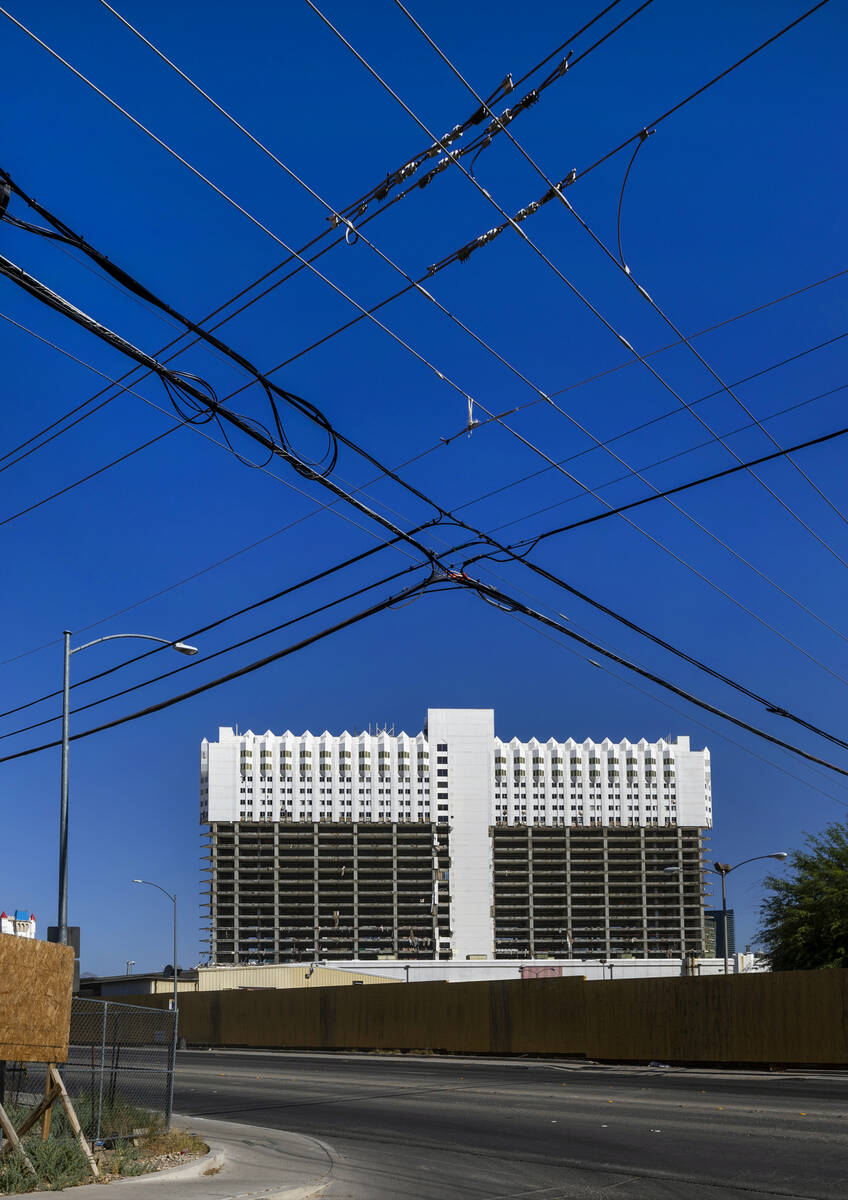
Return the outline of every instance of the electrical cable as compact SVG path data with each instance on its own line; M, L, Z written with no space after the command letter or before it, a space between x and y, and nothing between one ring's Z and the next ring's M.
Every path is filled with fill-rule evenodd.
M617 269L634 285L639 293L720 385L722 391L728 394L776 448L780 449L779 443L735 393L632 274L628 266L618 259L576 210L565 195L562 186L553 182L507 127L506 137L543 180L550 190L548 196L555 196L578 221ZM485 101L408 10L402 0L394 0L395 4L449 69L476 100L486 108ZM625 343L635 356L649 371L699 422L724 449L740 462L740 457L698 412L656 372L653 368L629 343ZM750 474L806 531L848 569L848 562L773 490L748 467ZM848 519L808 475L789 457L790 464L846 524ZM623 341L622 335L573 286L561 273L562 280L595 314L610 332ZM639 148L650 135L646 126L640 133L638 143L627 169L626 179ZM492 199L493 204L502 212L498 204ZM497 119L492 111L488 110L491 117Z
M642 128L656 127L711 88L730 74L803 22L828 3L828 0L820 0L816 4L779 30L736 61L658 116L643 124L638 131L607 152L600 158L577 174L581 178L617 154L641 136Z
M572 416L555 403L537 387L521 372L500 355L497 351L481 338L463 322L442 305L431 293L422 287L386 255L373 243L363 236L363 239L370 248L384 261L407 279L409 285L419 291L445 315L461 328L490 353L515 374L519 378L534 390L539 396L553 407L570 421L585 434L590 437L600 446L600 441L591 434L581 423L576 421ZM238 122L233 118L205 92L196 84L179 68L159 51L132 26L125 22L125 24L165 61L171 67L209 102L229 120L231 121L258 146L293 179L316 199L327 208L330 213L334 214L333 207L300 178L284 163L255 138ZM688 408L688 404L661 376L634 350L629 345L606 320L599 311L593 307L560 271L550 262L527 236L528 235L521 233L537 253L541 255L556 272L559 276L576 295L587 304L599 319L621 340L631 349L634 354L647 368L675 397L681 404ZM764 484L762 480L756 479L782 506L791 515L802 524L802 526L806 529L831 553L848 567L848 562L845 562L831 546L817 535L808 524L801 519L793 510L780 499L774 491ZM541 454L542 457L558 470L580 486L586 486L568 472L563 470L561 466L556 465L548 456L543 453L527 439L522 436L509 426L500 421L498 423L531 450ZM723 547L733 554L746 566L751 566L748 562L729 547L722 539L718 538L705 526L690 515L669 499L668 501L674 508L688 519L694 523L697 527L719 543ZM686 566L691 570L695 570L698 575L712 586L716 586L703 575L703 573L698 571L689 564L678 555L675 555L660 543L657 539L653 538L633 522L629 522L635 528L646 536L657 545L673 555L677 561ZM467 392L445 376L439 372L441 378L452 384L460 393L464 395L468 403L469 423L469 428L471 428L473 421L472 417L474 405L474 400ZM173 151L163 142L154 135L150 134L159 145L167 149L185 165L196 174L200 174L187 161ZM140 128L144 129L139 122L109 98L105 97L114 105ZM474 181L476 185L499 211L503 212L486 190L479 187L481 186ZM38 210L43 216L55 224L55 220L47 209L42 209L39 205ZM607 448L607 452L612 454L626 469L632 469L627 463L612 451ZM373 316L373 311L368 311L363 309L357 303L356 307L360 308L362 315L368 315L372 320L376 320ZM385 326L381 322L377 321L377 324L397 340L400 340ZM477 404L483 411L488 413L490 417L494 417L494 414L478 401ZM649 480L636 473L639 478L648 486L653 487ZM715 437L714 433L699 415L697 418ZM109 262L103 255L102 255L97 252L97 261ZM759 576L771 584L769 577L758 571ZM718 588L721 594L729 597L729 593L724 589ZM418 118L411 114L416 121L425 129L427 128ZM606 502L593 491L587 488L590 493L594 495L606 504ZM514 219L507 218L517 230L518 227ZM130 278L123 270L120 274L120 278ZM475 98L485 107L485 102L475 94ZM725 447L740 461L738 456L729 447ZM396 1L406 14L409 15L406 9L396 0ZM214 189L224 196L215 185L211 184ZM743 611L750 612L745 606L740 605ZM783 595L789 595L783 589L779 589ZM514 140L507 129L507 134L510 140ZM240 211L245 212L237 203L236 206ZM10 186L15 187L14 183L9 179ZM429 136L436 137L428 129ZM406 343L401 340L401 344L409 348ZM465 169L460 166L460 169L466 174ZM115 12L109 5L105 5L112 11ZM205 176L199 176L208 182ZM17 189L19 194L23 195L20 189ZM167 308L160 300L160 305ZM623 519L630 521L625 516ZM67 228L63 224L61 228ZM80 74L73 69L76 74ZM625 25L626 21L621 23ZM405 109L408 106L403 105ZM374 70L369 67L369 70ZM354 305L357 302L353 301ZM637 12L642 10L640 8ZM398 101L402 104L404 102ZM659 489L654 488L655 491ZM432 40L428 38L428 41ZM146 132L150 132L145 129Z
M161 378L168 378L191 402L220 420L225 421L265 447L267 451L280 457L305 477L321 483L368 517L411 544L430 562L433 556L430 550L416 541L392 522L347 492L322 472L312 469L283 444L278 445L258 423L226 408L191 376L171 371L149 355L69 302L0 254L0 273L48 306L66 316L100 339L147 368ZM405 484L426 502L431 503L422 493ZM346 444L353 444L333 433L333 442L344 440ZM386 467L385 472L389 477L398 478ZM440 515L448 516L447 511L439 509Z
M639 666L626 658L579 634L494 587L455 572L448 572L438 575L434 570L429 579L410 586L394 596L384 599L332 626L227 674L157 703L72 735L71 740L76 741L172 707L205 692L253 672L424 591L433 583L447 583L461 586L524 615L622 666L696 706L806 760L848 778L848 770L812 754L720 709L658 675ZM0 763L16 760L58 746L60 742L54 741L0 757Z
M656 125L662 120L663 120L673 112L677 111L681 107L692 99L693 99L708 87L712 86L713 83L718 82L719 79L724 77L730 70L735 69L736 66L740 65L754 54L758 52L777 38L794 26L797 22L793 22L791 25L786 27L773 37L759 47L757 48L748 55L726 71L717 76L707 84L693 93L688 97L684 100L675 105L673 109L669 110L664 114L660 117L655 119L652 124ZM254 287L257 286L275 272L279 268L275 267L269 271L265 273L265 275L261 276L251 284L246 287L240 292L233 297L211 313L204 319L204 323L209 320L220 312L230 304L235 302L238 298L239 299ZM547 56L549 58L543 59L541 63L537 64L537 67L532 69L523 76L521 78L515 86L519 86L525 80L537 69L546 63L551 56ZM249 305L245 305L235 313L229 315L231 316L226 318L217 324L222 324L233 316L238 315L238 313L244 310L244 308ZM639 136L639 134L637 134L632 137L626 140L618 149L622 148L635 138ZM611 4L598 15L599 17L605 15L615 4ZM612 154L618 151L612 151L602 159L598 161L595 165L599 165L603 161ZM581 173L581 175L585 175L590 170L595 168L592 167L584 169ZM263 295L266 295L268 291L273 289L268 289L259 296L253 299L261 299ZM15 19L9 14L2 10L4 14L11 20L14 21ZM312 244L319 239L313 239L313 243L308 243L306 248L302 248L302 252ZM170 343L171 346L175 344L182 339L178 338ZM160 354L164 352L164 350L170 348L167 346L161 349L158 353ZM583 27L583 30L578 31L578 33L585 31L589 26L588 25ZM577 36L575 33L570 40L574 40ZM499 131L499 127L494 130L495 135ZM598 18L594 18L589 24L590 25ZM803 20L807 14L798 19ZM28 34L31 31L25 30ZM611 370L617 369L619 368L611 368ZM129 372L130 375L135 372ZM557 50L552 53L557 53ZM31 37L35 35L30 34ZM563 43L563 47L566 43ZM459 151L454 153L460 153ZM17 24L21 23L15 22ZM252 303L253 301L248 302ZM219 326L215 326L216 328Z
M314 6L313 5L313 7L314 7ZM138 122L137 123L138 125ZM212 184L212 186L213 186L213 185ZM469 396L469 398L470 398L470 397Z
M59 489L15 512L5 517L0 518L0 527L4 527L15 520L29 514L50 502L65 495L79 486L105 473L114 467L127 461L135 455L159 443L179 429L182 425L174 425L148 440Z
M396 603L425 590L431 581L425 581L411 586L394 595L380 601L325 629L319 631L293 644L183 693L168 698L130 714L119 717L95 727L70 735L70 741L77 741L167 709L185 701L263 668L391 607ZM8 762L60 746L59 740L45 744L0 757L0 763Z
M640 686L632 680L610 669L607 665L589 659L561 641L549 632L536 626L516 613L511 613L512 618L526 628L582 661L585 664L600 670L611 678L690 721L804 786L844 807L848 807L848 803L806 779L789 771L785 767L753 750L742 742L730 737L726 732L695 717L678 706Z
M502 356L498 355L496 351L495 351L479 338L466 326L456 318L453 315L434 299L430 293L426 291L426 289L421 288L413 281L411 279L405 272L401 271L402 274L409 280L411 285L415 287L422 292L423 296L424 295L430 300L436 304L439 309L447 315L458 324L467 332L473 336L477 341L491 352L495 354L496 357L505 365L509 366L511 365L505 362L507 361L503 359ZM787 512L798 520L799 520L802 525L818 540L821 541L819 542L840 560L840 561L844 561L831 546L822 539L818 537L818 536L806 522L803 522L801 518L787 505L770 489L766 488L774 497L785 508ZM333 206L328 205L326 201L325 201L320 197L310 188L301 180L283 163L278 159L269 151L264 146L260 147L267 153L271 155L271 156L274 160L276 162L285 170L286 170L288 174L303 186L316 198L327 207L331 213L333 212L332 207ZM228 118L228 119L233 120L243 132L247 133L243 126L237 124L239 122L235 122L233 118L229 117L229 114L226 114L225 110L222 110L219 105L216 104L216 102L212 101L210 97L204 92L195 84L190 80L188 78L182 71L179 71L179 68L176 68L173 63L169 59L165 59L166 62L176 70L178 70L182 77L192 84L193 88L194 87L203 94L205 98L215 105L216 109L217 108L225 114ZM156 138L155 135L150 134L157 142L159 144L164 148L168 149L170 153L175 154L173 155L179 159L179 160L196 174L200 175L201 174L195 170L197 169L194 168L184 159L173 151L162 142L161 139ZM104 96L107 99L125 115L129 117L130 120L140 128L149 133L148 129L147 131L143 126L141 126L139 122L124 110L108 97L106 97L105 96L105 94L101 92L100 94ZM665 386L671 391L680 402L681 403L685 405L686 403L683 399L682 397L678 396L678 394L666 384L664 380L662 380L660 376L655 372L653 370L647 363L643 364L646 365L651 372ZM395 269L400 270L400 268L398 268L396 264L392 263L390 259L389 259L380 251L379 251L377 247L373 245L373 243L368 242L367 244L376 252L387 262L391 265L395 267ZM472 398L469 396L467 392L464 392L464 389L458 388L459 391L464 394L468 402L469 408L469 422L471 422L471 415L473 412L473 406L474 402ZM527 441L528 440L521 437L521 436L516 434L515 430L511 430L509 426L504 425L503 427L513 434L514 436L518 436L519 440L521 441L530 448L533 449L538 449L534 447L533 447L531 443ZM625 340L620 337L622 336L617 334L617 333L601 315L593 306L589 305L589 306L596 315L606 324L608 328L610 328L612 332L616 333L616 334L620 339L624 341ZM557 271L557 272L563 280L580 298L584 300L584 302L588 303L581 295L580 297L580 293L576 291L573 286L561 273ZM476 181L473 181L478 188L482 191L493 204L495 204L495 207L499 207L491 198L487 192L485 192L485 189L479 188L479 185L476 184ZM397 335L392 334L386 327L382 325L382 323L378 321L377 324L391 334L391 336L395 337L395 340L398 340L396 336ZM570 415L562 411L557 405L552 405L559 411L563 412L563 415L567 416L569 420L573 420L574 419L569 416ZM525 382L529 382L523 375L514 368L510 367L510 369L514 370L516 374L518 374L521 378L525 380ZM422 125L422 129L427 127L423 125L423 123L418 120L419 119L413 116L415 115L410 112L412 111L407 109L413 117L418 123ZM40 209L38 210L42 212L42 216L43 215L47 216L48 219L50 219L50 214L43 210ZM709 533L709 531L705 529L705 527L698 522L695 522L699 527L709 534ZM222 195L225 195L225 193L222 193L215 185L210 183L210 187L211 186ZM372 314L366 314L365 310L362 310L361 308L362 307L357 305L357 307L360 307L361 311L362 311L363 315L369 315L374 319ZM74 69L76 68L71 68L79 77L84 79L84 77L80 75L81 74ZM102 261L107 262L109 261L102 257L101 255L98 261ZM541 253L535 246L531 241L530 243L533 247L533 248L537 250L537 253ZM627 467L629 465L624 462L624 460L618 460L621 461L623 466ZM514 220L511 220L511 222L515 228L518 228ZM554 403L548 397L544 397L547 401L549 403ZM206 176L199 176L202 178L208 183L211 181L206 180ZM241 210L239 211L246 211L240 208L240 206L236 204L235 206ZM164 56L159 51L155 51L161 55L159 56L164 58ZM128 27L134 30L132 31L137 33L137 32L133 27L129 26ZM151 43L146 43L149 45L155 50L155 46L153 48ZM468 173L463 170L465 169L461 167L460 169L464 171L462 172L467 174ZM486 406L480 406L483 407L484 411L489 411L484 407ZM525 237L525 240L528 240L525 234L521 235ZM374 73L372 68L367 68L373 72L371 73ZM261 146L261 143L257 142L256 144ZM540 396L543 396L543 393L540 392ZM90 81L86 80L85 81L85 82L90 83ZM95 90L100 91L100 90L95 87ZM549 263L549 266L550 264L553 268L553 264ZM689 514L683 514L687 516L688 518ZM680 560L678 555L678 561L683 561L681 560ZM55 56L55 52L51 51L54 55ZM477 98L480 99L482 104L482 98ZM641 357L640 356L640 361L645 361L641 359ZM404 109L408 107L404 105ZM848 562L844 565L848 566ZM316 6L312 5L313 9ZM248 136L252 137L253 136L248 134ZM758 482L762 483L763 482L758 480ZM96 85L89 85L94 87ZM398 101L402 104L404 103L400 101ZM510 133L507 135L511 137ZM236 202L230 201L234 204ZM538 389L533 389L538 391L540 390ZM694 518L689 517L690 520ZM64 62L66 60L60 60ZM251 139L255 141L257 140L255 139ZM227 197L225 198L229 199L231 198ZM245 214L249 216L251 215L249 214ZM407 345L404 343L400 343L405 345ZM442 376L440 377L444 378L446 377ZM578 425L578 427L582 428L582 427ZM678 510L682 512L684 511L682 510ZM724 545L726 544L724 543L720 543ZM361 58L362 57L357 55L357 56ZM700 416L698 419L701 420ZM710 536L715 536L713 535L710 534ZM432 135L430 136L436 136L434 135L430 134ZM499 209L499 211L504 211ZM330 284L332 285L330 286L336 286L334 285ZM635 355L635 353L637 352L633 351ZM704 426L708 428L710 427L706 426ZM574 480L576 481L574 482L580 482L578 481ZM40 43L40 39L35 39L39 40ZM316 8L316 12L318 11ZM45 43L41 43L39 44L43 44ZM364 64L364 60L360 60L363 61ZM65 65L69 65L71 64L67 64ZM369 64L365 64L366 66ZM386 85L384 84L384 86L388 86ZM546 261L550 261L548 260L546 259ZM320 271L318 274L320 275ZM453 381L449 381L447 382L451 382ZM586 431L584 430L584 432L588 432ZM545 456L543 455L543 457L547 457ZM404 11L406 12L405 8ZM145 40L146 42L146 39L142 39ZM349 46L349 43L345 43L348 44ZM564 473L568 474L567 472ZM401 7L403 7L402 4ZM356 53L355 50L354 53ZM111 6L106 6L109 7ZM115 10L110 10L113 11ZM141 36L143 35L138 35ZM429 130L428 133L430 132ZM544 257L546 256L541 256ZM355 303L357 302L352 302ZM494 414L489 414L492 415ZM764 486L766 485L761 485Z
M230 621L238 618L314 584L393 546L399 540L395 538L381 543L274 592L199 627L185 632L174 640L178 642L188 642L209 632ZM72 686L76 688L108 676L125 667L142 661L172 647L173 642L166 645L156 646L74 682ZM0 719L62 695L62 689L56 689L37 698L0 713ZM415 529L411 529L411 533L421 532L433 523L426 523ZM415 563L406 570L416 569L424 564ZM195 661L205 662L208 655Z
M2 13L15 24L24 32L31 37L54 57L74 73L79 78L90 86L124 115L128 117L128 119L132 120L135 125L150 136L154 138L159 144L165 148L187 166L193 170L188 163L187 163L172 151L153 135L142 125L137 121L119 105L99 89L89 80L74 68L73 69L72 65L62 58L33 33L29 30L4 9L0 8L0 13ZM119 13L109 5L105 5L122 23L140 38L166 62L197 90L208 99L210 103L214 104L224 115L241 129L247 136L252 137L245 129L236 122L234 118L231 117L205 93L185 75L185 73L181 72L179 68L168 59L161 52L157 50L155 46L142 36L143 35L126 21L125 19L121 17ZM498 119L499 123L493 133L497 133L507 119L513 120L519 111L533 103L535 103L538 98L540 91L547 86L556 78L557 78L564 73L564 67L567 66L567 59L557 71L553 72L550 76L531 93L510 110L507 110L507 113L501 115ZM21 190L17 189L19 195L23 198L37 211L44 217L50 221L57 233L50 235L56 237L63 241L64 241L84 249L85 247L81 245L81 239L70 230L63 222L58 222L53 219L51 214L42 209ZM104 270L122 282L126 282L123 273L116 273L112 268L112 266L104 256L95 257L95 259ZM575 39L593 25L600 17L604 15L613 8L616 4L611 4L574 34L571 40ZM594 49L625 24L632 18L628 17L612 30L605 35L591 47L580 56L580 59L584 57ZM464 129L467 125L476 123L481 119L480 115L483 109L477 111L469 120L462 125L455 127L454 131L452 131L452 135L456 135L457 131ZM22 222L16 218L9 218L20 227L28 229L33 232L40 233L45 232L41 229L26 222ZM509 76L497 91L499 92L506 87L506 90L512 90L511 78ZM278 162L286 170L285 165L280 162L263 146L262 149ZM326 206L330 209L334 222L340 219L338 215L333 212L331 206ZM137 288L135 294L149 296L147 289L142 289L141 293ZM538 68L533 68L523 76L521 82L534 72ZM225 198L233 202L229 197L219 189L215 188L217 192ZM421 157L426 158L434 151L432 145L428 151ZM195 171L193 172L196 174L206 182L209 182L199 172ZM263 379L260 378L253 368L254 373L258 381L264 384ZM246 364L243 360L240 360L242 365L247 367L247 369L251 369L250 364ZM309 265L306 261L301 258L301 267ZM289 262L292 257L302 257L298 254L294 253L290 255ZM385 185L380 185L380 189L375 189L380 192L385 190ZM224 351L229 354L231 353L229 347L223 347ZM552 55L549 55L546 59L542 60L542 65L547 62ZM453 157L458 157L462 152L453 152ZM226 319L230 319L237 314L232 312ZM198 330L198 337L206 335L202 333L203 332ZM257 145L262 145L254 137L253 139ZM185 320L178 314L173 314L181 320ZM425 180L420 182L418 186L424 186ZM466 398L470 405L471 401L471 398L466 396ZM254 301L249 302L251 303L262 297L254 297ZM308 244L310 245L319 239L313 239L313 242ZM257 224L261 224L254 220L256 219L250 218ZM162 307L162 311L166 311L166 309ZM244 213L249 217L250 217L250 214ZM488 141L491 141L491 137L489 137ZM267 273L263 278L267 278ZM239 311L243 311L244 306ZM240 211L245 212L241 208ZM472 149L469 147L465 149ZM266 291L263 295L268 293ZM432 175L435 172L431 172ZM210 184L210 186L216 186ZM286 243L280 243L284 245ZM220 325L223 322L219 322Z
M498 532L536 516L566 506L583 497L581 492L521 515L492 528L489 532ZM838 393L848 387L848 382L768 414L761 419L771 421ZM641 471L652 470L712 446L712 440L699 442L674 452L641 467ZM597 486L600 490L628 480L632 477L627 473L607 480ZM725 437L735 436L752 428L752 424L744 424L726 432ZM455 506L454 511L459 511L478 502L476 498L462 505ZM508 490L508 485L502 490Z
M732 386L737 387L830 346L848 337L848 330L797 352L734 381ZM678 407L663 412L626 429L606 440L605 445L621 440L654 425L683 414L685 410ZM594 381L627 365L633 365L635 359L626 364L622 364L596 375L574 383L552 395L561 394ZM539 404L540 400L533 400L504 411L497 415L504 416L512 415ZM722 394L719 388L689 402L694 407ZM568 462L591 453L600 447L593 446L569 456L561 461ZM515 482L521 482L544 473L545 469L523 477ZM450 442L464 433L464 429L452 435L446 441ZM476 428L483 429L488 425L489 421L481 421Z
M4 273L31 293L51 306L62 311L64 305L68 315L110 344L120 349L129 347L123 350L136 360L156 371L162 377L167 375L166 369L141 351L127 343L117 335L68 304L38 281L29 276L0 256L0 273ZM842 678L825 664L820 664L816 658L766 620L697 568L627 516L622 513L621 518L676 561L694 574L714 590L734 604L742 611L771 631L787 644L798 650L812 661L818 663L830 674ZM595 490L590 488L565 469L532 442L510 426L501 421L502 427L509 432L520 442L539 455L555 469L576 484L584 488L607 508L612 508L611 504ZM668 497L667 502L699 528L725 548L729 549L725 543L705 527L702 523L682 509ZM226 410L217 407L213 410L216 415L226 414L225 419L233 423L245 433L248 429L246 422ZM426 503L433 503L420 490L410 489L410 484L389 472L389 477L410 490ZM362 454L362 448L354 445L334 432L334 442L343 441ZM581 424L569 416L571 421L598 444L598 440ZM393 532L399 532L398 526L382 517L377 517ZM199 394L195 391L190 391L188 383L183 380L180 385L183 392L189 390L196 400ZM628 470L632 467L612 451L607 451ZM376 459L366 454L364 455L381 471L386 470ZM636 473L641 480L655 491L659 490L648 479ZM309 477L313 475L305 465L301 464L298 468L301 473ZM274 443L270 438L264 443L271 454ZM353 504L360 505L350 494L340 490ZM367 509L363 506L359 510L377 516L375 509ZM207 406L208 400L204 395L200 402L202 407ZM49 219L53 216L47 210L39 208ZM771 582L768 576L758 572L761 578ZM286 452L281 452L286 461L291 461ZM469 417L473 402L469 395ZM486 412L491 412L478 401L479 406ZM783 595L789 595L783 589L779 589ZM494 351L500 361L506 362ZM515 373L520 374L517 369L510 367ZM741 561L748 565L747 561L738 556ZM442 516L449 515L440 510ZM472 334L477 341L477 335Z
M655 683L692 704L724 719L735 725L803 758L848 777L848 770L815 756L772 735L716 707L630 660L566 627L562 623L531 608L520 601L494 587L466 577L466 586L480 594L481 598L489 598L527 616L541 624L554 629L562 635L623 666L651 682ZM459 578L458 573L453 573L451 578Z
M635 624L597 601L589 600L585 595L541 567L518 555L456 518L417 488L405 481L394 471L386 467L367 451L337 432L337 439L355 450L384 474L436 509L440 518L446 518L475 535L475 541L485 540L495 547L495 552L505 553L542 576L559 584L572 594L588 600L593 606L620 621L635 631L641 632L651 640L718 678L726 679L692 656L676 649L663 639L642 630ZM29 292L79 323L102 339L159 373L165 369L160 364L113 332L92 319L42 284L0 256L0 273L5 271L14 282L20 281ZM233 424L268 450L287 460L290 454L253 424L247 422L225 408L204 390L183 376L180 380L185 394L195 402L200 409L206 409ZM434 552L384 517L370 509L323 475L315 474L315 479L413 546L435 567L437 560ZM783 634L750 610L744 609L791 645L796 645ZM689 567L722 594L727 595L718 585L709 580L693 567ZM781 706L771 705L769 710L783 714L785 710ZM836 674L832 669L825 667L832 674ZM742 608L741 602L733 600ZM489 556L478 555L477 559Z
M785 458L790 454L840 438L848 434L848 425L838 429L758 457L684 483L675 485L655 494L627 502L607 511L593 515L567 525L544 531L537 537L525 539L512 545L510 549L521 547L533 548L541 541L564 532L585 526L654 501L724 478L755 466L781 458ZM848 384L843 384L833 392L844 389Z
M195 658L187 663L107 695L69 709L71 715L88 710L152 685L248 645L364 594L410 573L424 568L427 564L414 564L315 607L278 624L207 654L202 658ZM2 740L51 724L62 719L62 714L56 714L37 722L0 734ZM237 614L231 614L213 623L211 628L230 620ZM254 609L259 604L248 606Z
M126 353L129 353L144 365L156 370L159 375L165 374L160 364L130 345L108 330L94 322L84 314L71 306L44 287L39 281L35 280L28 276L13 264L9 264L7 260L0 259L0 269L3 269L4 261L6 265L6 269L5 273L16 282L22 282L22 286L25 286L30 292L46 302L64 312L99 336L121 349ZM196 405L199 409L209 409L210 405L210 397L202 391L187 384L185 380L181 376L182 390L195 399ZM231 421L244 432L248 432L249 427L242 419L241 421L233 414L221 409L216 404L212 411L217 415L222 411L226 418ZM695 568L688 564L685 564L690 566L690 569L695 570L698 575L724 595L728 595L724 590L720 588ZM271 439L265 438L266 447L270 452L277 453L281 453L280 448L276 446ZM432 503L423 493L416 489L410 489L421 498L427 502ZM517 437L526 444L533 446L519 434L515 433ZM387 527L392 528L393 532L402 532L388 522ZM44 212L50 220L53 215L46 212L47 210L39 210ZM428 558L432 559L432 552L424 551ZM531 447L548 459L546 455L535 447ZM375 466L380 466L382 470L382 465L372 458ZM409 485L395 476L403 485L409 488ZM440 510L440 515L447 515L444 510ZM262 437L257 437L253 440L262 440ZM384 518L377 518L379 519L386 523ZM97 252L100 258L104 257ZM361 454L361 448L357 448ZM282 457L286 457L284 451ZM366 510L370 513L374 510ZM746 608L745 611L752 611ZM757 617L761 622L762 618ZM516 555L512 557L521 557ZM675 556L682 562L679 558L679 556ZM510 428L506 425L505 428ZM407 537L407 540L412 540ZM657 541L652 538L651 540ZM405 536L401 533L401 536Z
M790 292L761 303L753 308L725 319L695 333L689 335L690 338L698 337L759 312L776 304L781 303L834 280L848 273L848 269L844 269L838 272L812 282ZM113 379L84 360L79 358L60 346L39 334L30 328L14 320L6 314L0 312L0 317L9 323L67 357L120 387L119 381ZM733 386L738 386L790 362L796 361L800 357L827 346L848 335L840 333L837 337L806 349L797 354L761 369L753 374L734 381ZM474 499L456 507L454 511L460 511L465 508L482 501L547 472L552 468L544 467L539 470L523 476L509 483L482 495ZM681 412L680 408L675 408L615 435L606 441L612 442L624 438L653 424L677 415ZM565 388L551 394L556 395L596 380L606 375L633 365L634 360L628 359L596 375L572 384ZM164 592L158 592L147 598L89 624L78 628L77 632L90 629L105 621L129 611L150 599L156 598ZM449 444L457 437L465 433L465 427L459 433L446 438L442 438L435 444L421 452L413 458L400 465L399 469L427 455L433 451ZM0 660L0 666L4 665L58 643L56 640L51 640L11 658L4 660ZM123 386L122 393L126 391L140 399L157 410L174 419L171 414L128 386ZM318 504L315 500L286 480L271 472L267 472L275 479L307 499L314 504ZM207 570L230 560L231 555L200 572L176 583L163 590L166 591L190 581ZM585 455L592 453L595 447L589 447L569 456L562 462L572 461ZM328 505L318 505L316 512L297 519L296 523L308 519L317 513L328 508L335 509L335 501ZM672 348L679 343L672 343L651 352L645 357L650 357ZM539 400L534 400L525 405L520 406L499 415L506 416L511 412L518 411L525 407L530 407L540 402ZM694 405L721 393L716 391L708 394L692 402ZM268 535L269 538L287 530L292 527L292 523ZM478 422L477 429L483 429L489 425L489 421ZM343 520L352 521L347 515L336 511L335 515L340 516ZM515 522L509 522L505 525L499 526L489 532L496 532ZM0 457L0 462L14 452L13 449ZM244 549L249 550L254 546L262 543L265 539L260 539L260 542L252 544ZM46 432L54 427L57 421L48 426L42 432ZM89 398L90 401L95 399L107 389L102 389L101 393L96 393L94 397ZM629 474L607 482L612 483L629 476ZM68 416L77 411L81 405L71 409L71 413L64 415ZM202 436L209 438L201 429L195 429ZM547 510L547 508L527 515L531 516ZM364 530L367 528L354 522L358 527ZM371 483L377 482L380 477L376 477ZM654 466L670 460L666 459L659 464L651 464ZM547 507L558 507L557 503ZM790 409L785 409L780 412L790 411ZM237 551L236 555L241 553L245 551ZM271 373L279 367L273 368ZM20 445L14 449L21 449ZM568 500L559 503L568 503ZM684 454L691 451L680 452ZM827 395L827 392L820 395ZM816 617L817 621L821 619Z

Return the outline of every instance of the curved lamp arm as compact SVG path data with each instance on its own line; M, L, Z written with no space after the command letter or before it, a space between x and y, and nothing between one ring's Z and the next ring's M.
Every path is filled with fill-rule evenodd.
M726 874L735 869L750 862L768 859L776 859L781 861L785 860L788 856L787 852L777 852L769 854L754 856L731 866L724 864L714 863L714 869L721 874Z
M189 656L193 656L198 653L197 648L181 642L176 642L151 635L121 633L102 636L70 650L70 655L105 641L128 638L133 639L150 640L165 646L171 646L179 652Z
M169 892L160 885L151 881L147 881L142 879L133 879L132 882L138 884L142 884L155 887L162 892L174 903L176 903L176 895Z

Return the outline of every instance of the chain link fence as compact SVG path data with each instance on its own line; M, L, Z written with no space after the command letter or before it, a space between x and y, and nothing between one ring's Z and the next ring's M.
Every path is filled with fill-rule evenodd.
M170 1122L178 1018L174 1012L75 996L72 1002L68 1059L59 1069L85 1135L94 1146L112 1139L141 1135ZM0 1103L23 1117L38 1105L45 1091L46 1063L6 1063L4 1081L0 1081Z

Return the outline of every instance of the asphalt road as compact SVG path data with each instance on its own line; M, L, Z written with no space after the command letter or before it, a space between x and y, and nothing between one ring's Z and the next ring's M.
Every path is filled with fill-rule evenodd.
M327 1200L568 1200L611 1195L615 1200L749 1200L776 1197L848 1200L848 1073L778 1073L700 1071L657 1067L614 1067L556 1061L479 1059L426 1056L224 1051L188 1051L178 1054L175 1111L299 1132L322 1142L332 1166Z

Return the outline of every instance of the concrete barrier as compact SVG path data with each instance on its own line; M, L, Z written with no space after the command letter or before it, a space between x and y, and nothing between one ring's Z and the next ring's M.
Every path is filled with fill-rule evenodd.
M190 1044L302 1049L428 1050L459 1053L564 1055L597 1060L676 1063L845 1065L848 1061L848 969L706 977L589 982L574 978L493 981L458 984L432 982L386 987L331 987L275 991L199 993L180 995L180 1033ZM162 996L138 996L133 1002L164 1008L168 1001Z

